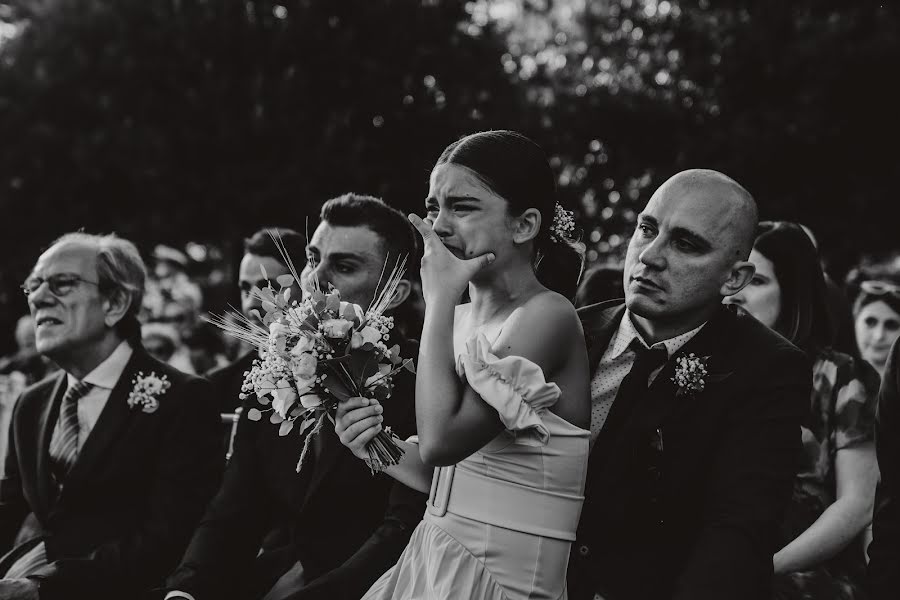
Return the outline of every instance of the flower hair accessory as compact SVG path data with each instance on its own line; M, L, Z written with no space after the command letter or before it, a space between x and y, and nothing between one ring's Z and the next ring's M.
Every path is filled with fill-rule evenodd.
M554 209L554 217L550 227L550 237L553 242L560 243L568 241L574 237L575 227L574 212L565 209L557 202Z
M138 372L133 381L133 388L128 397L127 401L130 408L133 409L140 407L143 412L148 413L154 413L159 407L158 397L164 394L169 388L171 384L166 375L160 376L153 372L145 376L143 372Z

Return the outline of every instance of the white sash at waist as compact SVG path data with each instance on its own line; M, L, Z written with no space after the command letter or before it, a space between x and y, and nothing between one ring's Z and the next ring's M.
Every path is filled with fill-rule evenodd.
M434 473L427 508L429 514L439 517L449 513L481 522L544 537L570 541L574 541L584 496L547 491L485 476L466 469L458 469L454 466L436 468Z

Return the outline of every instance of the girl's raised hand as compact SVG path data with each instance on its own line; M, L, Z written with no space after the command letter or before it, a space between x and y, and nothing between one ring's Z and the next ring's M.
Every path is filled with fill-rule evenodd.
M427 305L431 294L448 298L455 304L474 275L495 260L494 254L489 252L470 259L460 259L448 250L433 229L431 223L412 213L408 217L423 239L423 255L420 272L424 297Z

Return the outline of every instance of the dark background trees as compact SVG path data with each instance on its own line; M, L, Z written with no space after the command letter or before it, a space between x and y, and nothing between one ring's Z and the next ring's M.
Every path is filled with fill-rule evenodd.
M91 231L113 230L142 244L208 242L230 249L259 225L278 223L300 228L326 198L349 190L377 194L406 211L420 207L430 167L443 146L462 134L485 128L516 128L533 136L546 148L559 174L563 202L579 212L594 261L621 253L635 215L661 180L684 167L718 167L744 183L759 200L764 217L802 220L816 231L829 264L839 275L864 252L882 252L897 246L893 174L897 160L897 100L889 93L900 54L898 11L887 3L746 1L566 0L422 0L272 1L22 0L0 3L0 246L5 259L0 278L0 328L25 309L15 288L42 249L59 234L82 226Z

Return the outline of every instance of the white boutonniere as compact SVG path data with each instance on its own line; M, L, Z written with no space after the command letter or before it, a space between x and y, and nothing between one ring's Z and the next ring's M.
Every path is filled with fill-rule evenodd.
M158 397L164 394L171 385L166 375L158 376L154 371L147 375L139 371L133 381L133 388L128 397L128 403L130 408L134 409L139 406L144 413L154 413L159 407Z
M677 385L676 397L692 397L704 391L709 382L721 381L730 375L730 373L718 374L711 373L709 367L710 356L698 356L693 353L679 355L675 359L675 371L672 381Z
M704 391L709 373L707 366L708 357L700 357L693 353L687 355L682 354L675 359L675 372L672 381L678 386L677 397L686 396L693 396Z

